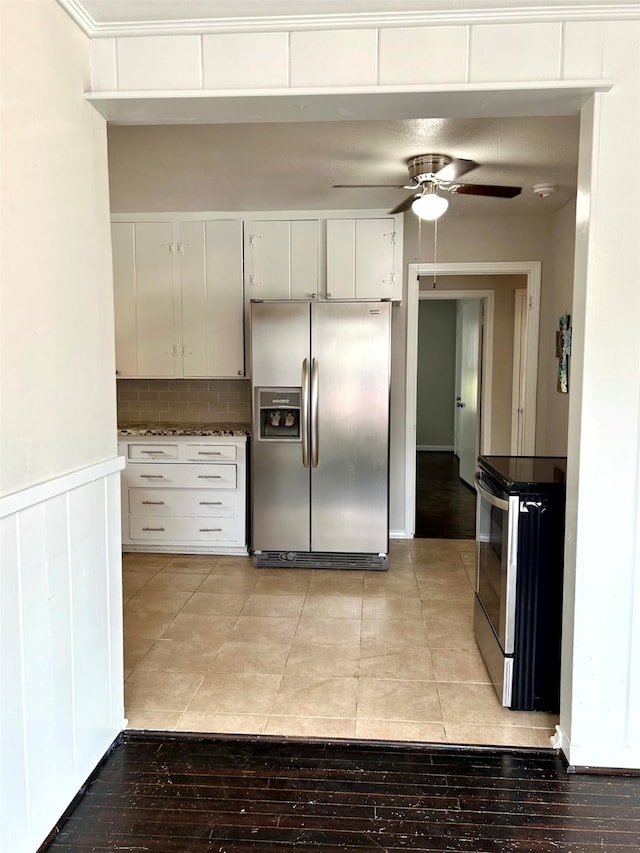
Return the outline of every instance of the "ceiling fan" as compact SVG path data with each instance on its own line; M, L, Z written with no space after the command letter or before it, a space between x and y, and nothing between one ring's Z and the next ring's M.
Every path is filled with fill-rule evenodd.
M333 185L334 188L385 187L414 190L412 194L390 211L390 214L402 213L412 207L415 214L424 219L435 219L444 213L448 206L448 200L438 194L439 190L451 193L508 198L513 198L521 193L522 188L509 186L459 183L457 179L479 166L475 161L439 154L426 154L412 157L407 163L411 183L404 185L347 184Z

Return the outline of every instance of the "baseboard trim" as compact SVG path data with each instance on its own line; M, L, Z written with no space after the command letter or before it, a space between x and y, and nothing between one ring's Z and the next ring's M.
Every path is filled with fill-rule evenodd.
M400 530L389 530L389 539L407 539L406 531L404 529Z

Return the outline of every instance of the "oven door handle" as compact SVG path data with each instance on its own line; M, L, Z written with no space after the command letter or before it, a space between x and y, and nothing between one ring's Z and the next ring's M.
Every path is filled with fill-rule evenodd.
M481 476L480 472L476 472L475 477L476 487L481 497L493 506L503 511L508 512L509 508L509 502L494 495L481 485Z

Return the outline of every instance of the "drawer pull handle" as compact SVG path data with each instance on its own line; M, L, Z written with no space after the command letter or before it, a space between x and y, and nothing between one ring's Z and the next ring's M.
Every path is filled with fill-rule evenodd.
M222 505L222 501L200 501L199 504L204 506L213 505L218 506Z
M222 532L222 528L200 528L200 532Z
M164 505L164 501L155 501L145 500L141 502L144 505Z
M198 451L198 455L206 455L210 456L211 455L215 455L219 456L223 454L219 451Z
M140 452L144 454L155 455L166 455L165 451L159 450L143 450Z
M151 527L143 527L142 530L146 532L152 532L150 531L157 532L164 532L166 528L162 527L155 528Z
M142 478L153 479L164 479L164 475L157 475L143 474L138 475Z
M222 479L222 475L198 475L197 478L202 479Z

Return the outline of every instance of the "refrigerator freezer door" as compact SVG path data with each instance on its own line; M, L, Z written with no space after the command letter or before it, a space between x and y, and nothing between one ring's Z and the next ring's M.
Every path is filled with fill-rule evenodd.
M391 303L335 303L312 304L311 357L315 361L316 375L312 382L311 398L317 392L317 407L311 406L312 455L317 457L317 465L311 469L311 548L313 552L388 553L388 441L389 419L390 331Z
M309 357L309 303L253 303L251 307L251 349L253 401L252 446L252 546L253 550L308 552L310 547L309 532L310 497L309 470L303 466L303 439L291 441L260 440L259 403L257 396L260 388L298 388L302 394L303 380L303 365Z

